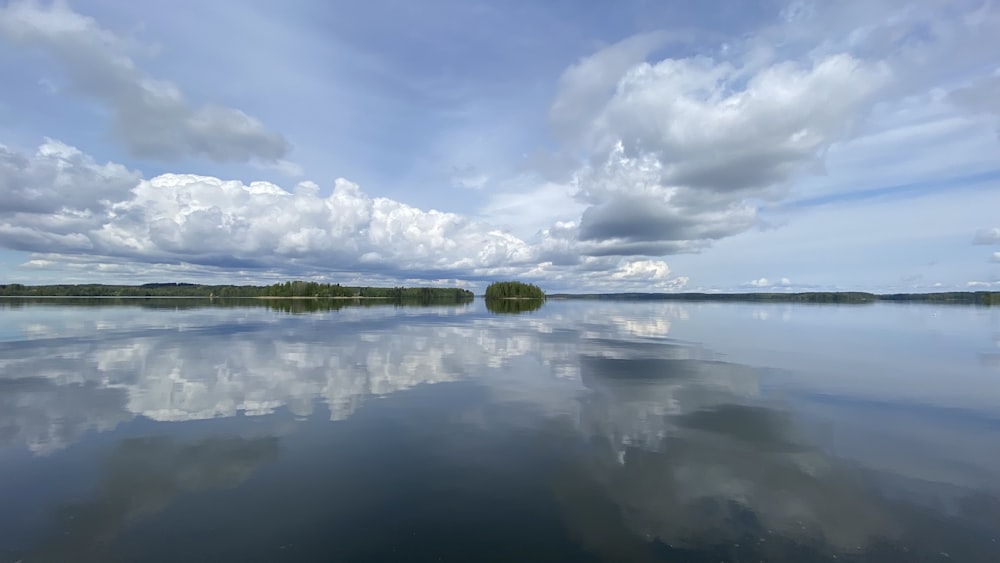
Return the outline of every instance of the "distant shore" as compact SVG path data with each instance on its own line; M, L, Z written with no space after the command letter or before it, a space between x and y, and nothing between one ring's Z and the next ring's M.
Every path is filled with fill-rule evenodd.
M34 297L47 298L54 297L137 298L274 299L321 300L342 300L373 299L395 301L407 300L460 302L474 299L473 291L456 287L379 287L353 286L297 280L267 285L241 285L177 283L148 283L140 285L83 284L54 284L46 285L0 284L0 297Z
M471 291L455 288L387 288L295 285L291 284L277 284L273 286L234 286L160 283L129 286L92 284L70 284L33 286L18 284L0 284L0 297L13 298L51 298L190 299L322 300L348 301L353 300L438 300L467 301L475 298ZM972 292L899 293L883 294L864 292L815 292L775 293L771 292L723 293L688 292L676 293L556 293L541 297L515 296L496 296L497 300L516 301L551 300L595 300L723 302L864 304L882 302L990 305L1000 305L1000 291L978 291ZM266 293L286 293L273 296Z
M771 303L820 303L843 304L865 304L879 302L898 302L987 305L1000 305L1000 292L980 291L974 292L899 293L881 294L863 292L819 292L773 293L762 292L750 293L697 293L693 292L677 293L596 293L576 294L564 293L547 295L549 300L622 300L645 301L683 301L700 302L709 301Z

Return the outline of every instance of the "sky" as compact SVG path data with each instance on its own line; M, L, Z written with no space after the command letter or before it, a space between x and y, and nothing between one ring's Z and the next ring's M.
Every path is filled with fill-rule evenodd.
M743 1L458 0L335 2L238 2L0 1L0 283L142 283L156 281L247 284L302 279L357 285L436 285L483 289L491 280L516 279L536 283L550 292L859 290L885 293L1000 289L1000 5L989 0Z

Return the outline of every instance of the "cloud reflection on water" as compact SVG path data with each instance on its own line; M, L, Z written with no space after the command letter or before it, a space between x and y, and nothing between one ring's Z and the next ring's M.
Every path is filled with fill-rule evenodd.
M271 414L284 409L303 420L321 415L349 426L366 423L355 418L378 398L405 400L430 384L471 385L486 392L486 404L443 403L437 408L486 444L495 437L497 421L534 430L553 452L575 442L588 446L568 453L553 489L573 534L597 553L639 560L649 553L633 550L615 531L682 550L758 541L749 553L766 557L787 556L795 546L825 555L914 540L913 531L927 525L908 502L950 506L960 518L990 518L999 492L986 476L1000 467L996 459L975 453L996 434L996 426L961 417L934 424L962 440L913 429L937 410L924 411L911 422L888 424L901 407L784 396L773 388L775 370L732 362L702 344L671 338L672 327L696 316L689 308L665 304L628 309L609 303L547 309L543 315L507 317L372 309L293 317L241 310L179 314L184 329L154 327L148 318L138 318L132 331L125 316L90 334L64 327L57 335L0 344L0 440L9 445L24 444L40 455L70 446L88 431L107 432L138 417L166 423ZM149 449L159 442L125 442L119 448L138 448L144 464L164 456L164 470L195 477L193 481L170 476L158 490L202 490L200 475L229 475L238 483L251 470L204 472L175 465L192 444L166 445L164 453ZM80 510L116 507L107 527L113 531L150 506L139 493L140 507L97 499ZM442 441L433 451L451 461L468 454L469 443ZM899 448L880 451L865 450L867 433ZM276 457L278 438L270 438L268 454L259 460ZM932 444L937 462L921 458ZM873 432L864 426L874 419L883 425ZM833 431L822 427L829 419L838 421ZM813 414L794 407L800 400Z

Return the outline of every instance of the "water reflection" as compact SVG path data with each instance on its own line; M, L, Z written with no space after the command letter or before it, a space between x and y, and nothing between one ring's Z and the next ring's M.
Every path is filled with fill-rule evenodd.
M484 304L489 312L496 314L516 314L535 311L541 308L546 301L542 299L487 299Z
M234 437L208 438L192 443L180 443L170 438L160 436L147 438L127 439L119 443L104 461L99 484L89 499L60 506L54 518L53 535L39 542L42 548L31 560L56 562L75 561L106 561L110 556L108 549L115 538L127 527L168 507L178 495L231 487L243 481L260 465L274 461L278 455L278 440L273 437L245 438Z
M484 546L517 560L548 554L547 560L843 560L907 560L941 554L963 561L995 561L1000 514L1000 461L993 446L1000 435L1000 416L971 402L962 409L865 396L807 392L812 381L794 360L794 349L807 340L781 340L789 352L772 356L771 365L743 363L691 336L702 319L729 310L732 318L761 323L746 311L671 304L552 303L535 316L498 316L463 306L428 309L352 308L293 317L265 308L180 309L136 316L134 308L51 308L11 324L22 338L0 342L0 445L33 453L18 465L43 467L88 452L100 459L97 482L80 500L56 502L28 561L88 552L96 560L133 560L122 553L149 555L140 545L158 545L166 560L183 555L141 521L167 522L180 534L198 523L197 503L167 510L179 495L205 499L211 490L222 506L254 506L282 514L282 523L228 513L230 532L247 537L234 547L243 560L387 560L400 548L413 559L482 560ZM321 521L339 523L323 532L330 544L301 536ZM240 486L260 468L273 465L276 476L264 471L253 485ZM971 353L961 370L989 363ZM896 357L897 370L916 367L908 357ZM205 550L218 548L210 537L198 540ZM311 551L272 551L293 544ZM789 319L809 318L806 307ZM27 492L17 507L33 502Z
M278 311L297 314L340 310L353 307L438 307L452 305L467 306L472 303L472 298L426 298L422 299L404 298L399 299L381 298L197 298L178 297L174 298L148 297L123 298L119 297L57 297L47 298L17 297L2 297L0 301L0 309L21 309L25 307L64 307L69 306L112 307L131 307L156 310L171 310L205 308L253 308L258 307Z

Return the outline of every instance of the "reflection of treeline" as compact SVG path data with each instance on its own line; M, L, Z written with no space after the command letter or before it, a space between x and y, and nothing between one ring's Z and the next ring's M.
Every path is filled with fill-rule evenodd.
M972 304L995 305L1000 305L1000 292L984 292L950 292L923 294L900 294L882 295L878 296L879 300L888 301L910 301L940 303Z
M95 297L207 297L230 298L275 297L341 298L375 298L395 300L437 301L466 301L474 298L471 291L458 288L434 288L428 287L412 288L396 287L390 288L347 286L336 284L300 281L289 281L265 286L245 285L209 285L182 283L153 283L141 285L113 285L93 284L71 285L67 284L28 286L20 284L0 285L0 296L19 296L23 297L40 296Z
M543 290L536 285L514 281L492 282L486 289L484 296L487 299L545 299L545 294Z
M597 294L555 294L549 297L556 299L625 300L715 301L746 302L815 303L837 303L860 304L882 301L958 304L1000 305L1000 292L951 292L916 294L877 294L862 292L806 292L802 293L619 293Z
M393 299L267 299L259 301L272 310L288 313L307 313L329 311L337 311L349 307L427 307L451 305L462 303L469 303L469 300L460 301L443 299L410 299L404 298L399 300ZM240 306L245 306L246 301L239 301Z
M515 314L534 311L542 307L545 301L542 299L486 299L485 302L487 310L496 314Z
M180 297L160 298L154 297L144 298L92 297L62 296L31 297L13 296L0 300L0 308L19 308L27 306L63 306L67 305L80 306L116 306L123 305L148 309L163 309L172 310L200 308L210 305L214 307L228 307L245 306L249 304L262 303L256 300L216 299L211 301L201 298L190 298Z

